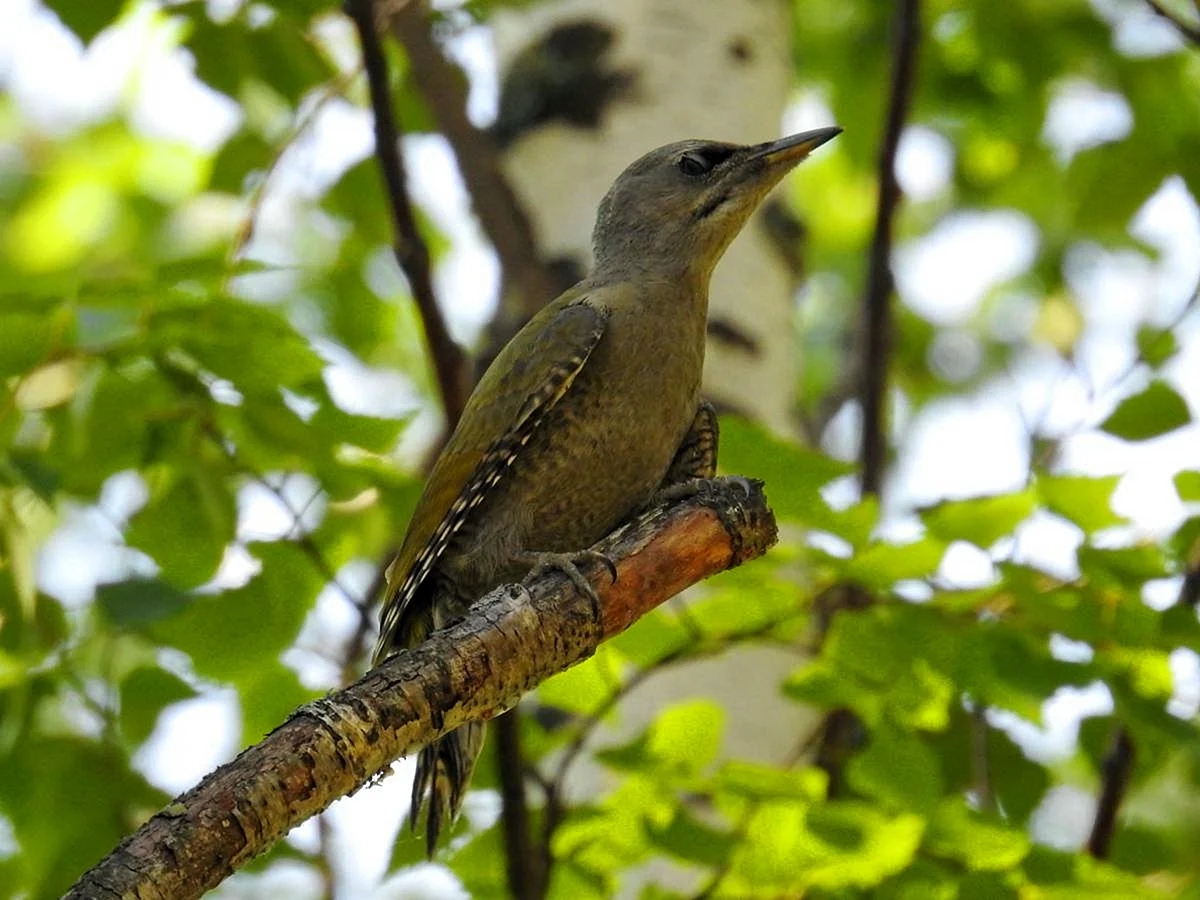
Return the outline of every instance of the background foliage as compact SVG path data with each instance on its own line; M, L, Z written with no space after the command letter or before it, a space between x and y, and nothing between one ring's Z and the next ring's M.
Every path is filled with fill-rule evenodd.
M1029 421L1027 478L1006 493L901 509L846 498L848 464L730 420L723 431L723 468L762 478L788 536L771 558L715 581L690 609L662 609L539 692L543 705L570 714L527 718L525 747L553 770L581 733L649 670L750 639L820 651L780 688L795 701L854 712L865 728L835 797L820 767L717 761L724 711L702 698L664 710L646 734L597 757L621 779L615 792L564 809L552 836L554 897L606 897L626 870L662 855L687 867L706 896L1055 897L1198 896L1195 816L1200 780L1194 680L1181 679L1200 647L1193 576L1200 554L1200 467L1161 473L1176 494L1161 534L1132 528L1111 502L1125 472L1064 463L1066 441L1099 434L1137 446L1189 434L1195 449L1197 326L1194 293L1162 278L1131 331L1114 337L1080 299L1088 260L1155 260L1161 251L1130 227L1149 198L1170 182L1200 197L1200 57L1162 23L1157 49L1122 44L1122 27L1139 3L926 0L913 125L949 153L948 181L932 195L907 199L898 224L901 243L918 241L967 212L1011 211L1035 235L1033 256L954 322L902 302L896 308L897 469L906 467L905 427L927 406L992 390L1031 358L1050 360L1045 409L1063 382L1082 383L1073 427ZM222 689L236 692L243 744L254 741L300 703L360 667L370 568L403 529L420 481L410 448L428 439L433 389L415 310L389 258L390 224L371 157L311 170L283 208L269 206L270 188L325 106L366 102L342 13L322 0L262 2L214 18L203 3L170 5L62 0L52 10L82 43L97 47L116 24L187 49L197 78L232 101L230 132L199 146L154 131L128 94L102 115L51 123L12 91L0 97L0 895L55 896L169 796L152 782L142 749L171 705ZM888 80L889 4L812 0L797 5L797 84L826 105L847 133L796 178L794 203L806 220L810 284L800 328L804 408L810 419L839 399L874 211L874 170ZM1095 794L1119 727L1137 748L1131 784L1107 862L1079 851L1091 811L1054 818L1055 798ZM1064 153L1046 134L1052 104L1081 88L1124 103L1129 127ZM1066 753L1046 756L1028 738L1062 688L1102 685L1112 707L1085 719ZM444 860L474 897L505 896L498 831L478 818ZM284 857L334 883L328 844L283 843L254 867L277 868ZM1075 536L1056 566L1037 564L1021 549L1049 519ZM430 123L393 45L396 111L410 131ZM947 552L985 558L986 576L967 586L946 571ZM850 584L881 602L826 618L829 601ZM398 842L392 868L417 861L419 841ZM1096 382L1095 357L1109 351L1120 361ZM424 232L436 255L449 245L428 221ZM969 365L947 364L946 347L966 347ZM651 885L644 897L685 896Z

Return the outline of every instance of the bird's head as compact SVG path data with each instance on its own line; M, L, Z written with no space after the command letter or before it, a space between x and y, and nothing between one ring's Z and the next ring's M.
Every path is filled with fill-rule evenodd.
M686 140L657 148L630 165L618 178L601 203L594 233L595 277L621 279L636 275L708 278L718 259L768 192L810 152L842 132L839 127L826 127L755 145L740 145L700 140Z

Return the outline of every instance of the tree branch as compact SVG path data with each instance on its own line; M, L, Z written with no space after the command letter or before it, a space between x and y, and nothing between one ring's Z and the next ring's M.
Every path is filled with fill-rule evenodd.
M1135 750L1131 736L1125 727L1119 727L1114 734L1112 746L1103 763L1103 781L1093 825L1087 845L1088 853L1096 859L1107 859L1109 852L1119 808L1126 792L1133 769Z
M1200 46L1200 24L1189 23L1162 4L1161 0L1146 0L1147 4L1154 13L1171 24L1185 40L1194 45ZM1200 13L1200 4L1196 4L1198 13Z
M916 57L921 31L920 0L901 0L895 7L892 41L892 71L886 123L880 150L878 172L879 189L875 227L869 258L867 283L862 306L861 377L862 434L860 455L862 494L877 494L881 491L886 461L886 395L891 336L891 298L895 288L891 262L894 220L901 199L895 164L899 142L910 108L915 85ZM843 762L855 745L862 725L846 710L835 710L826 718L816 759L829 774L830 796L839 792Z
M376 30L372 0L346 0L346 11L354 23L362 50L375 126L375 149L387 191L395 232L394 255L408 282L420 313L447 419L452 426L462 412L469 392L468 362L462 351L449 335L432 286L430 257L427 245L420 236L406 186L406 179L399 144L401 134L392 111L386 62Z
M894 288L891 260L894 219L901 199L895 164L899 142L911 103L915 81L916 54L920 36L920 0L904 0L896 5L892 48L893 64L887 119L880 151L878 171L879 190L875 228L869 256L868 278L863 304L862 384L861 393L863 427L860 457L863 493L878 494L882 484L886 456L885 408L891 337L891 298Z
M513 900L539 900L546 894L548 869L543 854L536 851L530 831L530 819L525 784L526 766L520 742L520 718L517 710L513 709L496 718L493 729L496 746L501 798L500 824L502 829L507 881Z
M699 495L684 502L652 510L596 545L615 563L619 578L611 584L606 569L590 573L601 603L597 609L561 575L553 572L524 587L506 584L479 600L467 617L436 633L415 649L396 654L349 687L300 707L285 723L156 814L76 883L68 898L154 897L196 898L331 802L386 774L393 760L470 721L489 718L515 704L522 694L550 676L590 656L602 641L613 637L657 605L701 579L763 554L777 540L774 518L758 485L747 496L740 482L716 478Z
M425 4L412 0L387 10L389 28L406 49L413 79L454 153L480 225L498 254L507 282L516 289L520 301L513 306L518 318L503 333L492 336L501 346L527 320L555 295L554 281L541 262L532 226L502 169L498 149L490 134L473 126L466 114L465 77L447 60L434 39L431 19Z
M1137 750L1127 727L1119 725L1114 734L1111 748L1103 763L1102 780L1092 827L1087 844L1088 853L1096 859L1108 858L1120 806L1124 799L1132 773ZM1187 606L1195 610L1200 602L1200 540L1192 548L1176 605Z

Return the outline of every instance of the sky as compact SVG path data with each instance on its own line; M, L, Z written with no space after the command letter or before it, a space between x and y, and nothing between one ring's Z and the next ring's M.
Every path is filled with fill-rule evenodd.
M1068 280L1079 301L1086 328L1076 372L1049 351L1029 350L1007 375L974 392L934 402L917 414L901 409L895 424L900 463L889 479L884 532L891 538L915 534L914 507L945 499L1014 490L1027 481L1029 424L1063 437L1061 464L1067 471L1123 475L1113 505L1132 522L1118 537L1162 538L1186 515L1169 482L1174 471L1194 465L1200 425L1134 445L1095 430L1121 396L1145 385L1145 373L1131 370L1134 331L1144 319L1162 325L1174 322L1200 276L1200 212L1179 179L1170 179L1150 198L1131 224L1135 235L1161 252L1157 259L1081 245L1068 260ZM0 84L30 120L50 134L64 134L122 109L141 133L215 151L238 125L238 105L198 83L172 29L144 6L84 49L48 10L30 0L0 0ZM948 329L934 349L934 362L950 374L969 371L980 350L965 326L995 285L1027 268L1036 251L1037 229L1018 212L969 210L952 213L923 238L899 245L893 259L900 295L915 312ZM454 336L469 343L486 321L498 281L498 265L470 214L468 198L445 142L435 136L413 136L404 145L414 199L453 242L434 279ZM322 106L308 132L287 151L266 195L251 255L285 261L295 252L291 232L294 210L371 152L371 125L366 111L337 99ZM145 486L132 473L112 479L97 508L69 507L38 560L41 586L72 607L90 603L96 584L147 568L148 561L121 547L119 528L145 500ZM339 846L339 897L452 897L456 891L446 870L428 866L376 888L407 801L408 768L402 765L395 776L338 804L328 813L331 839ZM188 788L240 746L240 716L233 691L217 689L168 709L136 762L152 783L172 793ZM1051 106L1042 137L1062 158L1129 132L1133 116L1122 98L1081 81L1062 85ZM1034 755L1049 760L1070 752L1080 716L1109 710L1112 701L1103 687L1063 691L1047 704L1045 729L1003 714L994 718ZM338 402L357 411L395 415L418 398L396 373L373 371L335 348L325 347L328 383ZM354 624L345 598L327 589L287 660L313 687L328 687L338 676L319 649L339 645ZM949 186L953 149L940 134L918 125L905 131L897 168L904 192L915 201L935 197ZM1038 514L1017 535L1014 556L1069 579L1081 533L1053 517ZM495 66L486 30L473 28L453 48L473 78L469 112L481 124L495 114ZM321 887L306 870L284 864L265 876L239 876L222 887L222 896L319 896ZM248 486L239 499L239 536L283 534L293 527L291 516L267 490ZM1183 348L1164 374L1200 415L1200 316L1190 315L1178 329ZM1124 51L1151 54L1173 49L1172 36L1154 17L1128 16L1117 3L1106 0L1097 7L1121 19L1114 40ZM992 555L964 544L952 546L939 574L950 583L987 584L997 577ZM1181 650L1173 659L1180 711L1196 710L1200 679L1196 656ZM1007 296L993 328L1025 334L1038 310L1038 297ZM1087 817L1069 812L1088 799L1066 791L1040 813L1046 833L1062 833ZM823 443L829 452L852 460L858 442L855 412L848 409L833 423ZM799 96L780 128L830 117L811 96ZM250 576L254 561L232 549L219 577L227 584ZM282 487L298 508L311 499L313 484L293 476ZM342 582L364 590L373 574L365 562L340 573ZM352 59L354 42L344 23L330 23L328 37ZM289 840L311 849L319 839L315 820L298 829ZM496 813L492 797L474 797L467 812L485 820ZM1178 587L1168 582L1149 589L1147 602L1168 603ZM851 502L855 489L848 480L829 490L831 503ZM372 277L398 278L385 254ZM64 562L90 558L87 568ZM1062 655L1083 652L1064 643Z

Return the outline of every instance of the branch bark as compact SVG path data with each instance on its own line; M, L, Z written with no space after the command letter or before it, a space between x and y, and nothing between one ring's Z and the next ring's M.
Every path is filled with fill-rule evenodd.
M373 0L347 0L346 9L354 23L360 42L374 120L376 154L386 187L395 232L393 249L394 255L406 278L420 313L448 423L453 427L465 405L470 389L468 364L465 354L449 335L433 289L429 250L419 232L406 186L406 178L399 146L401 133L392 110L386 62L376 29Z
M596 545L617 566L618 578L611 584L606 569L589 573L601 601L597 609L560 574L550 573L527 586L504 585L481 599L466 618L434 634L418 648L397 654L347 688L301 707L272 733L161 810L81 878L66 896L73 898L190 898L200 896L300 823L338 799L387 774L393 760L470 721L489 718L510 707L539 682L590 656L601 642L621 632L649 610L699 580L763 554L777 540L774 519L758 484L747 494L740 482L715 478L696 498L652 510Z
M501 262L507 282L515 286L520 298L520 320L500 339L498 349L528 319L555 296L554 281L541 262L532 225L502 170L498 150L490 134L472 125L466 114L466 88L464 76L448 61L434 39L431 18L424 3L411 0L387 10L389 28L405 48L414 81L454 153L471 198L473 210Z
M1195 46L1200 46L1200 24L1194 24L1186 21L1180 16L1174 13L1158 0L1146 0L1147 4L1154 13L1168 22L1174 27L1183 39ZM1199 15L1200 13L1200 3L1195 4Z
M1113 735L1111 747L1103 763L1101 782L1095 815L1087 844L1088 853L1096 859L1108 859L1119 813L1130 783L1136 758L1136 747L1129 729L1119 725ZM1200 603L1200 540L1197 540L1191 549L1186 572L1175 605L1191 607L1194 611Z
M886 124L880 149L878 171L879 190L875 227L869 255L867 283L862 306L861 379L862 435L860 453L862 494L880 494L886 465L886 397L892 326L891 304L895 286L891 265L894 221L901 197L895 166L899 141L908 116L915 87L916 58L921 33L920 0L901 0L895 7L892 41L892 67ZM836 709L825 720L817 755L818 764L828 772L830 797L839 794L843 763L859 742L862 726L850 712ZM864 592L851 586L847 594L857 603L870 601Z

